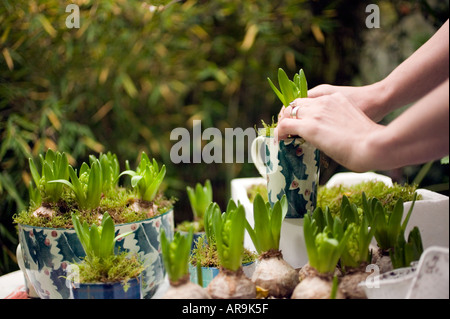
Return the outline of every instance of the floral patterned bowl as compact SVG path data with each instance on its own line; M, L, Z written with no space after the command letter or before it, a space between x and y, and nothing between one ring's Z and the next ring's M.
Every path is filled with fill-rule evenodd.
M68 299L70 295L70 286L66 283L67 271L71 263L78 262L85 254L77 235L73 229L47 228L19 224L18 231L21 248L18 255L19 264L23 265L25 276L31 283L39 298L44 299ZM165 279L165 269L163 265L160 242L160 232L163 228L168 236L173 237L174 229L173 209L163 214L149 219L131 223L116 225L116 234L134 231L131 235L127 236L116 243L116 249L126 250L137 254L144 261L145 269L142 275L142 292L143 298L151 298Z

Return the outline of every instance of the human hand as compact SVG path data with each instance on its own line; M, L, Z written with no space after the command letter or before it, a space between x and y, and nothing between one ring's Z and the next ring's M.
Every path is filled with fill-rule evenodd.
M297 99L293 102L293 106L299 106L296 116L298 118L292 118L291 114L293 107L282 108L275 134L278 134L279 140L284 139L290 135L297 135L302 137L307 141L347 168L356 171L366 171L370 164L370 152L369 137L376 131L383 129L383 126L379 125L374 122L357 107L342 93L331 93L333 94L323 95L313 98L307 98Z
M371 85L357 87L351 86L337 86L325 84L319 85L308 91L308 97L313 98L339 93L346 97L351 104L361 110L371 119L376 122L381 121L386 114L391 110L386 107L388 106L385 95L386 91L382 86L382 82L378 83L375 83Z

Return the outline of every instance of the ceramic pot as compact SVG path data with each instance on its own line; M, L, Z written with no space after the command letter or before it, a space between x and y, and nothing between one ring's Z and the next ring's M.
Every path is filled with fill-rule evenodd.
M205 232L196 232L192 234L194 235L193 236L191 246L191 253L196 247L197 249L197 243L200 237L204 236L205 234ZM181 235L186 236L188 235L188 232L184 231L178 231Z
M19 241L21 246L20 255L17 256L18 260L22 260L26 275L39 297L43 299L68 299L70 295L70 284L66 284L67 270L70 264L80 262L85 253L74 229L62 229L39 227L18 224ZM142 298L151 298L164 280L166 272L163 265L160 241L160 230L164 229L168 237L173 238L174 228L173 209L163 214L149 219L131 223L116 225L116 235L127 232L134 231L131 235L127 236L116 243L115 251L126 251L137 254L143 260L145 268L142 275Z
M214 277L218 275L220 270L216 267L201 267L202 275L202 287L207 287ZM251 279L251 278L256 267L256 263L254 262L250 262L242 265L243 270L245 275L249 278ZM196 267L190 264L189 265L190 281L194 283L198 284L198 278L197 271Z
M286 195L288 203L288 210L286 218L303 218L304 214L315 209L317 202L317 188L319 181L319 174L320 154L318 150L308 143L301 137L289 138L278 142L275 137L265 137L261 136L252 141L251 154L254 163L261 175L267 179L267 188L269 197L269 201L272 205Z
M125 286L123 282L105 283L80 283L76 285L71 286L71 295L73 299L141 299L142 294L141 289L141 278L131 278L126 284Z

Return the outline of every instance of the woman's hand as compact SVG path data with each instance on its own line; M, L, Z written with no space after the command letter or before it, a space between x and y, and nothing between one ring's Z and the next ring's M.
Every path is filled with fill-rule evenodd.
M351 170L358 171L364 171L371 169L370 154L370 146L367 142L371 140L370 136L384 128L384 126L379 125L374 122L357 107L342 93L334 93L311 98L305 98L294 100L293 105L281 110L276 131L279 139L283 139L290 135L295 135L302 136L305 140L324 152L337 162ZM299 106L297 113L297 118L291 118L292 107Z
M299 106L295 119L291 117L292 107L282 109L276 131L279 139L283 139L290 135L299 135L342 165L353 171L384 170L410 165L419 164L438 159L449 154L449 79L441 84L405 111L393 121L386 126L380 125L374 122L362 111L351 103L341 92L312 98L304 98L295 100L294 105Z
M359 87L345 86L336 86L324 84L315 87L308 91L308 97L313 98L339 93L343 95L353 106L358 108L364 112L369 118L376 122L381 121L385 115L389 113L391 110L386 102L387 96L386 97L387 90L383 88L383 82L379 82L373 84Z

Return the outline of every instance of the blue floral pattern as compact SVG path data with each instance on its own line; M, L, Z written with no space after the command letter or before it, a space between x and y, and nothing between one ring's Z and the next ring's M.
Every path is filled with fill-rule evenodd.
M66 299L70 297L70 289L66 286L67 268L71 263L79 261L84 255L84 251L73 229L60 229L37 227L25 225L19 225L19 236L24 264L27 274L40 298L45 299ZM138 222L118 225L116 227L116 234L134 231L131 235L127 236L116 243L116 250L135 252L144 261L145 269L142 275L142 293L144 298L151 298L155 293L164 279L166 272L163 266L160 242L160 232L163 228L169 238L173 238L174 230L173 210L159 216Z
M280 141L276 157L268 154L275 149L269 143L273 143L273 138L266 138L266 154L269 159L267 164L267 181L269 201L272 205L284 195L287 197L289 207L286 218L302 218L306 212L314 210L317 203L317 190L319 175L320 152L300 137L295 138L290 138Z

